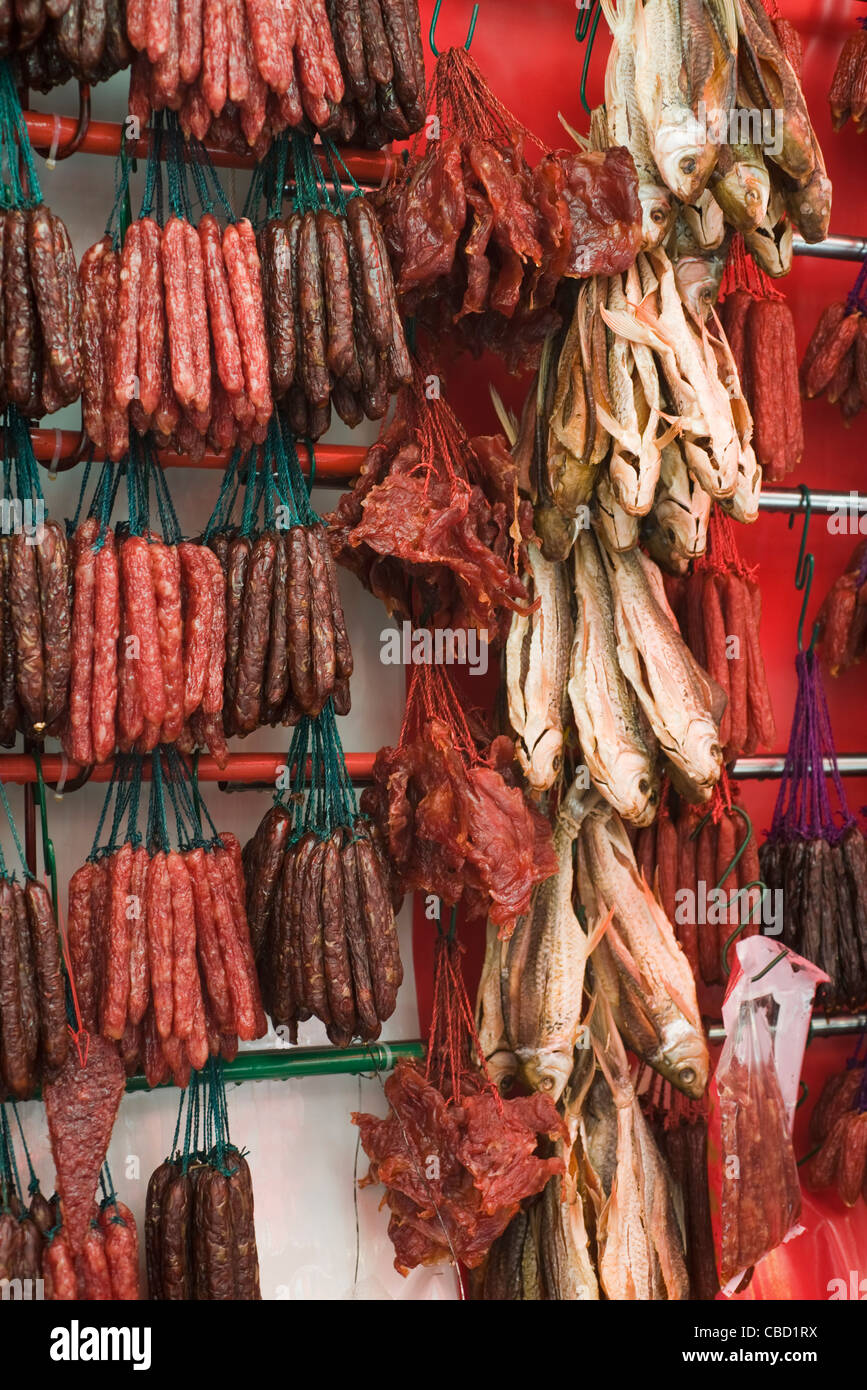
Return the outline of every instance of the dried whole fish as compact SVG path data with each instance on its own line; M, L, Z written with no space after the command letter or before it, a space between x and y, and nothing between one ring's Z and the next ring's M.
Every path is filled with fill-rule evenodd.
M594 534L590 530L580 533L573 552L577 616L569 672L568 690L583 756L593 783L622 816L637 825L649 824L655 816L659 793L659 781L655 763L656 750L646 735L636 697L619 665L611 588Z
M684 1255L682 1233L675 1206L672 1182L639 1106L632 1081L624 1047L604 998L594 1021L594 1049L600 1069L611 1094L616 1115L614 1170L609 1189L595 1192L596 1213L595 1230L599 1283L608 1300L680 1300L689 1298L689 1281Z
M529 913L521 919L511 940L505 962L503 1013L506 1033L527 1085L559 1100L573 1071L573 1054L581 1027L584 975L589 942L573 909L573 846L582 812L582 792L576 780L565 797L554 825L554 848L557 861L556 873L536 887Z
M507 947L500 939L496 925L489 920L487 926L486 950L477 998L476 1023L480 1065L485 1067L491 1079L501 1094L508 1094L513 1088L518 1069L518 1060L509 1042L505 1025L501 991L501 979Z
M532 792L544 792L554 784L562 765L563 737L562 707L572 636L572 626L568 588L563 566L548 561L535 545L527 547L531 579L528 584L532 600L540 605L527 613L514 613L506 645L506 680L509 718L516 735L516 756Z
M598 1281L590 1255L583 1200L579 1184L578 1158L572 1147L558 1140L557 1151L565 1161L564 1176L554 1178L543 1192L536 1209L538 1224L538 1261L545 1301L596 1301L600 1297Z
M637 100L635 86L635 62L632 44L628 42L620 44L615 36L610 53L605 76L605 106L609 144L626 146L632 154L638 176L638 194L642 209L642 250L648 250L660 244L668 233L675 215L675 207L670 190L665 186L653 159L648 129ZM631 33L634 27L636 0L620 0L617 19L606 7L606 15L615 33L615 24L622 25L622 32Z
M577 886L594 947L591 959L594 977L628 1046L688 1096L698 1099L705 1090L708 1074L708 1054L699 1014L693 975L670 922L639 872L624 826L617 813L600 798L588 799L579 833ZM597 944L594 934L610 916L610 922Z
M670 760L673 779L689 800L707 800L719 779L723 764L718 728L724 705L723 694L696 662L679 633L670 611L664 612L657 597L662 591L661 575L651 561L639 559L635 552L619 553L601 548L612 585L619 663L636 694L664 755ZM648 581L648 572L659 577L654 591Z
M632 23L627 9L623 12L606 2L606 15L619 48L631 45L634 59L636 101L647 126L653 158L664 182L682 203L693 203L703 191L716 161L716 148L707 138L707 129L697 115L698 102L710 97L709 105L716 109L719 102L710 85L700 85L715 75L724 76L712 59L711 72L695 63L687 72L691 49L683 44L681 17L690 8L686 1L681 5L671 0L637 0ZM705 35L710 43L712 26L706 26ZM729 54L725 65L734 67Z

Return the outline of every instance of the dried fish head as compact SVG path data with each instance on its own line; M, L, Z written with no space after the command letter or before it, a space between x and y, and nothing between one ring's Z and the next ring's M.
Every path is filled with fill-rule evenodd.
M745 235L746 245L760 267L772 278L780 278L788 274L791 269L793 253L793 227L790 220L771 222L770 211L761 224L753 231Z
M543 504L536 507L534 513L534 529L540 540L542 553L546 560L553 562L564 561L571 551L579 525L578 520L567 516L552 504Z
M704 191L716 162L716 148L707 140L705 128L687 107L671 109L667 117L651 134L654 158L665 183L679 201L688 204L695 203Z
M685 256L674 262L675 279L682 298L697 322L704 323L716 301L721 281L721 272L715 259L702 256Z
M642 251L653 249L662 244L669 235L675 219L676 207L670 191L661 183L640 182L638 192L642 210Z
M736 231L746 234L756 229L764 220L767 213L771 186L770 175L760 150L755 145L728 147L722 152L711 180L711 189L727 220Z
M707 252L717 249L721 244L725 235L725 221L721 207L709 189L705 189L693 207L687 206L682 209L680 217L696 250L700 252Z

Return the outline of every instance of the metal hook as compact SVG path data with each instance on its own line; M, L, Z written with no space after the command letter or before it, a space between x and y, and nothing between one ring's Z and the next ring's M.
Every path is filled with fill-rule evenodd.
M435 57L439 57L440 53L435 44L435 33L441 8L442 0L436 0L429 33L429 42L431 50ZM469 30L464 45L464 50L469 51L475 31L480 6L477 2L473 7Z
M753 920L750 914L747 919L740 923L724 944L721 954L721 959L724 976L728 977L730 973L730 967L728 963L728 956L731 948L737 938ZM738 890L731 901L737 902L741 896L747 894L754 888L759 888L762 895L768 886L761 880L754 880ZM761 907L761 894L758 906Z
M49 874L51 885L51 894L55 920L58 920L58 899L56 862L54 846L48 832L46 785L43 777L41 753L38 744L32 749L37 773L37 796L39 804L44 865Z
M575 37L578 42L582 43L586 41L586 47L580 85L580 98L586 113L593 114L586 98L586 86L593 47L602 10L598 0L580 0L578 18L576 22Z
M789 950L786 947L782 952L765 966L760 972L751 978L751 982L756 982L761 979L781 961L789 955Z
M813 582L815 562L813 554L806 549L808 533L812 512L812 500L810 489L802 483L800 487L801 496L798 511L803 510L804 520L798 557L795 574L795 586L798 591L805 591L799 618L797 636L798 652L803 651L803 631ZM819 631L818 619L814 624L808 651L813 652ZM792 512L789 516L788 527L792 530L797 512Z
M91 118L91 96L89 84L78 81L79 107L78 119L76 129L68 143L61 145L53 143L47 148L33 145L33 150L47 160L50 167L58 161L67 159L79 150L88 132Z
M722 875L715 889L720 890L728 877L737 866L748 844L753 836L753 829L750 817L740 806L733 804L730 809L741 817L746 825L746 834L734 856Z

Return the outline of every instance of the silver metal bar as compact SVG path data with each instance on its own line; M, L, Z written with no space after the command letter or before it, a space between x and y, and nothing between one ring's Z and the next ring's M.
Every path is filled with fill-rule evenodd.
M764 756L752 756L737 760L729 774L740 780L757 780L779 778L783 773L785 762L784 757ZM856 754L852 755L837 755L837 767L842 776L854 776L867 775L867 754ZM827 776L831 770L830 759L824 759L824 771Z
M811 508L813 512L829 513L850 510L854 513L867 512L867 493L863 494L853 491L846 493L816 489L810 489ZM766 487L761 493L759 505L761 511L775 513L788 513L797 510L802 504L802 493L797 489Z
M811 1022L808 1041L815 1037L843 1036L862 1032L867 1026L867 1012L850 1015L836 1015L829 1017L814 1017ZM707 1030L709 1041L713 1043L720 1043L724 1041L726 1034L722 1024L711 1024Z
M823 242L812 244L805 242L801 236L795 233L793 243L793 254L800 256L848 261L859 261L867 258L867 238L841 235L829 235Z

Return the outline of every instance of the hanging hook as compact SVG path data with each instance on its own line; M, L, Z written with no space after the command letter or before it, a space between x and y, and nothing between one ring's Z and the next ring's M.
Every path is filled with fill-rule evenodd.
M76 129L70 140L65 144L61 145L58 140L60 127L59 118L55 116L55 136L50 146L46 148L33 145L33 150L47 160L48 167L52 167L56 162L67 159L79 150L89 130L91 115L91 100L90 85L79 80L78 85L78 96L79 108Z
M43 775L41 752L37 743L33 749L33 753L37 775L37 797L39 805L44 867L50 876L52 904L56 920L58 920L58 894L56 861L54 845L48 831L46 787Z
M746 833L741 843L730 862L721 876L719 882L716 886L716 890L721 890L726 880L737 866L746 848L753 836L753 829L750 817L740 806L732 805L731 810L739 815L745 823Z
M429 33L429 42L431 50L435 57L439 57L440 53L435 44L435 33L442 4L442 0L436 0ZM473 7L469 30L464 45L464 50L469 51L475 31L480 6L477 2Z
M765 975L790 954L787 948L785 948L759 972L755 976L751 977L751 982L756 982L763 978Z
M730 971L728 956L734 942L753 920L752 914L753 908L751 903L748 907L748 914L745 920L740 923L724 944L721 954L721 959L724 976L728 978ZM753 888L757 888L761 891L758 905L761 909L761 896L767 890L767 885L761 880L753 880L738 891L733 897L732 901L737 902L741 897L750 893Z
M579 15L576 22L575 37L580 44L586 42L585 53L580 85L580 97L582 105L588 114L593 113L586 97L586 86L593 47L602 10L599 0L579 0Z
M800 484L801 498L798 511L803 510L804 520L798 557L795 574L795 586L798 591L805 591L799 618L797 634L798 652L803 651L803 631L813 583L815 560L813 554L807 551L807 540L812 511L812 498L810 490L806 485ZM814 623L808 652L813 652L820 626L818 620ZM789 529L793 528L797 511L789 514Z

